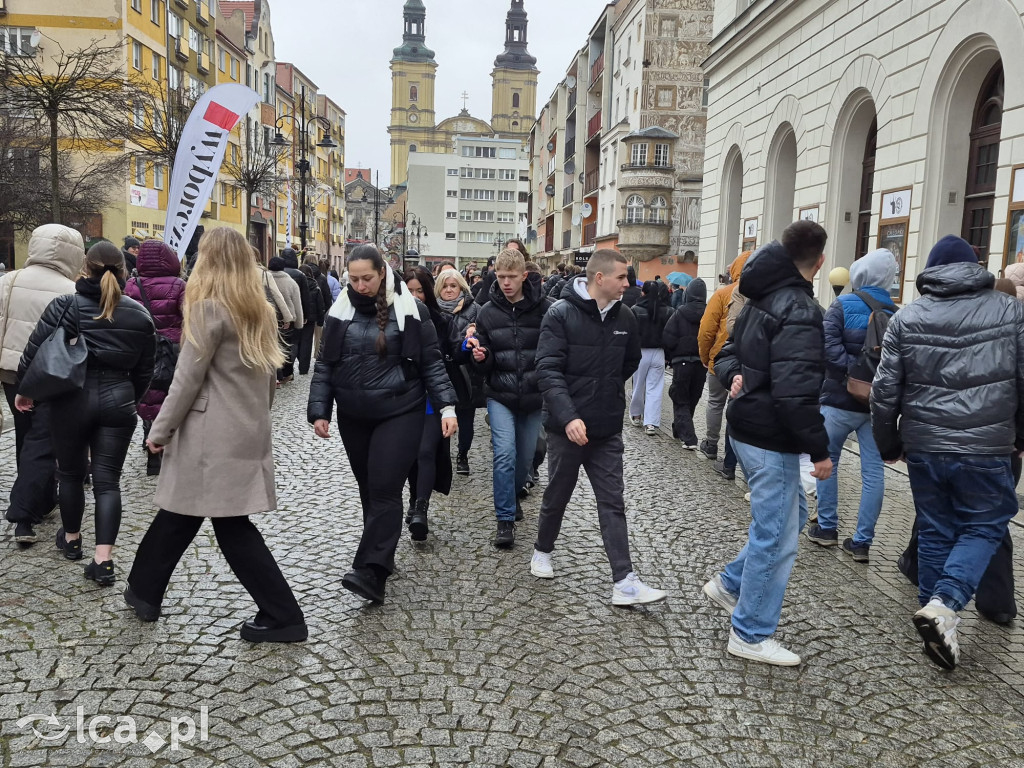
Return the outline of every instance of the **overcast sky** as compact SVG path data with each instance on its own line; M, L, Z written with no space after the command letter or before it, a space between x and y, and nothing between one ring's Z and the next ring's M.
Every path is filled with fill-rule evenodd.
M389 65L393 50L402 42L404 0L269 0L277 59L293 63L346 111L346 166L380 169L382 186L389 183L390 147L387 131L391 105L391 77ZM468 108L474 116L491 121L491 75L494 59L504 49L505 19L510 0L426 0L426 42L438 64L435 105L438 121L457 114L462 108L461 92L469 92ZM538 111L548 99L606 4L605 0L526 0L529 50L539 61Z

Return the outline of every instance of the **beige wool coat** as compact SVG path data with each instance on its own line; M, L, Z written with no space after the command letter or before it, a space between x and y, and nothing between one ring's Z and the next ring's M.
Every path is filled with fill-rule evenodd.
M196 306L193 314L196 345L183 338L174 378L159 415L153 424L148 438L165 449L155 500L159 508L179 514L203 517L242 516L276 509L276 500L270 412L276 383L275 373L246 367L240 356L239 339L233 322L224 305L208 300Z

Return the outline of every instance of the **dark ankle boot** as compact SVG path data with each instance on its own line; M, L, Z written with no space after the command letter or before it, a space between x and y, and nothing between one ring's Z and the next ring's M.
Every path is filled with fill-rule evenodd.
M413 541L422 541L427 538L428 530L428 515L429 499L422 498L418 498L415 502L409 525L409 530Z

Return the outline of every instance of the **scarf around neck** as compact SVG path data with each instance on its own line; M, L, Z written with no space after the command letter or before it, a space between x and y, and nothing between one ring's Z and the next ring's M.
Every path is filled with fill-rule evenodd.
M404 283L397 281L394 272L390 265L385 262L385 279L387 303L389 307L394 307L399 332L404 334L407 318L414 318L418 324L419 318L419 312L415 299L408 290L403 290ZM329 311L328 315L344 322L351 321L354 316L356 309L348 290L341 292Z
M447 301L437 297L437 303L441 310L449 314L455 314L474 300L470 294L463 292L453 300Z

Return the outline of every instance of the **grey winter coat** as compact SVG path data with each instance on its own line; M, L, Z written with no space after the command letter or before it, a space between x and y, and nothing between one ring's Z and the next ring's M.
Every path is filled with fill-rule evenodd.
M994 277L977 264L959 263L925 269L916 280L921 297L892 316L884 339L881 360L873 382L870 406L874 436L883 459L894 460L906 452L1006 455L1024 448L1024 304L993 289Z

